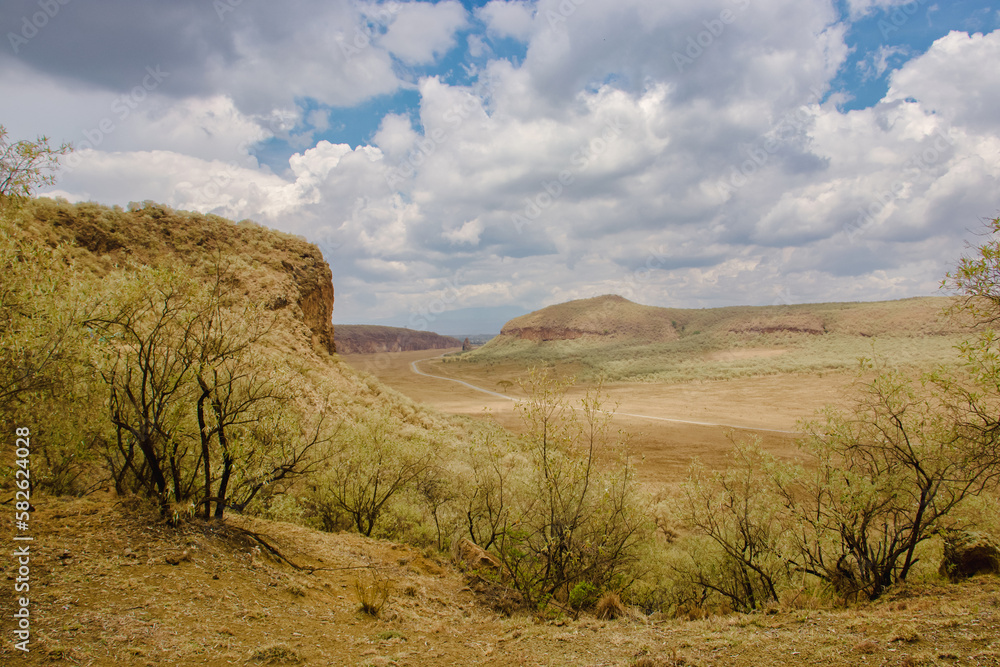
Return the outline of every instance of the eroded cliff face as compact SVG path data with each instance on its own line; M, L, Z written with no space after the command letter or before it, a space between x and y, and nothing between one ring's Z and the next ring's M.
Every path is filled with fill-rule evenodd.
M292 277L299 294L297 305L301 310L303 322L312 334L312 346L332 355L336 350L332 318L334 303L334 289L331 270L317 249L309 244L314 251L300 255L300 262L284 260L281 265Z
M587 335L598 336L599 332L583 330L565 327L537 326L527 327L504 327L500 335L515 337L524 340L535 342L541 342L557 340L573 340Z
M338 325L336 333L336 343L338 354L371 354L408 351L458 348L462 346L462 342L455 338L444 336L431 332L402 328L371 325Z

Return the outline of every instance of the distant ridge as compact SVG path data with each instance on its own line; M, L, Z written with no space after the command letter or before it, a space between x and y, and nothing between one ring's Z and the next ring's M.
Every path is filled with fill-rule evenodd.
M502 329L501 338L537 342L574 340L583 338L594 341L655 343L673 341L696 330L700 333L757 335L776 334L796 334L821 335L834 333L865 337L880 336L944 335L960 331L961 327L942 318L941 313L950 301L948 297L922 297L895 301L728 307L704 309L679 309L640 305L617 295L604 295L550 306L509 321Z
M922 369L955 362L955 346L969 334L969 327L943 314L953 300L949 297L922 297L892 301L680 309L640 305L615 294L553 305L508 321L500 334L481 347L445 360L449 363L486 364L516 375L516 369L534 366L558 366L566 372L588 380L600 378L610 381L675 382L778 374L857 370L859 358L886 354L896 363Z
M341 354L367 354L462 347L462 341L455 338L434 333L403 328L373 325L337 325L335 331L336 350Z

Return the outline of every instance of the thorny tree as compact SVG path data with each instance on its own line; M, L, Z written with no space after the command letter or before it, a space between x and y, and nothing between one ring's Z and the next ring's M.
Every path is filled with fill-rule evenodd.
M856 404L848 411L829 411L823 425L814 425L806 445L814 456L815 468L799 473L796 482L782 486L781 494L797 523L798 553L790 559L796 567L831 583L841 595L879 598L890 585L905 580L919 559L918 546L936 533L960 503L994 483L1000 473L994 443L962 425L970 416L966 406L955 403L952 383L939 374L928 377L918 386L897 370L876 369L875 377L860 386Z
M402 425L385 412L371 414L360 423L354 425L338 438L331 454L329 470L315 489L324 514L344 512L361 535L371 536L389 502L411 484L417 485L433 467L432 451L418 435L408 436L401 433Z
M633 469L626 453L622 436L610 432L612 414L604 409L600 391L589 392L574 407L565 396L570 383L553 380L544 372L533 371L522 385L528 398L517 406L528 429L526 456L532 467L519 492L519 503L496 542L497 554L513 584L532 605L552 597L565 600L576 585L586 583L600 589L612 588L637 558L636 550L648 527L640 509Z
M318 416L314 428L292 431L293 415L277 420L270 432L259 427L274 415L297 410L293 394L294 379L275 370L281 363L264 357L259 344L273 323L258 306L228 295L225 286L232 276L217 266L214 282L174 271L141 267L121 276L105 313L88 321L101 352L100 373L109 390L109 416L115 431L115 445L107 457L118 490L140 491L157 500L165 514L170 503L194 502L208 519L214 501L216 518L222 519L226 505L245 506L267 486L289 480L314 467L311 452L322 441L323 407L311 406ZM231 501L229 492L235 480L238 499Z
M779 467L774 458L761 449L758 442L735 442L725 470L709 472L701 464L695 463L681 491L679 507L681 519L698 534L704 536L714 548L696 550L681 575L703 592L703 599L713 592L725 598L735 610L749 612L777 601L779 588L787 581L788 567L782 552L786 526L770 482L779 474Z

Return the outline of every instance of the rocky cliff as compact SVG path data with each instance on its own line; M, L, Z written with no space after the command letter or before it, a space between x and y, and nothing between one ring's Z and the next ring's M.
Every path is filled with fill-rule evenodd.
M150 202L130 205L129 210L90 203L75 204L43 198L30 202L22 218L30 233L50 244L69 242L75 246L74 257L78 264L102 275L131 263L168 267L185 266L209 268L215 265L238 267L236 283L230 286L283 315L300 341L317 351L330 354L335 351L332 317L334 294L331 270L317 247L301 238L246 221L238 223L216 216L175 210Z

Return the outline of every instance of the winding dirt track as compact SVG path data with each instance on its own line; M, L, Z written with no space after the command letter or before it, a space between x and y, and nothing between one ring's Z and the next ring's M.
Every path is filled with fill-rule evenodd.
M842 402L850 376L830 373L823 375L781 375L721 381L674 384L613 384L604 386L609 406L615 406L615 425L629 435L634 451L642 458L639 473L648 483L671 482L682 479L694 457L713 468L723 468L733 439L756 437L766 449L781 457L791 458L797 455L795 443L798 421L812 417L824 405ZM483 367L444 363L441 350L343 356L344 361L379 378L383 382L416 401L451 414L480 417L486 413L511 430L520 431L522 425L514 407L521 393L511 383L525 373L524 369ZM588 387L578 386L570 391L571 398L581 397Z
M761 428L753 426L705 422L657 416L629 413L616 410L612 413L621 417L629 417L683 424L743 430L748 431L800 435L799 431L792 430ZM521 399L479 387L463 380L430 374L420 370L418 364L422 362L443 358L443 354L409 362L411 369L414 373L422 376L456 383L488 395L515 402Z

